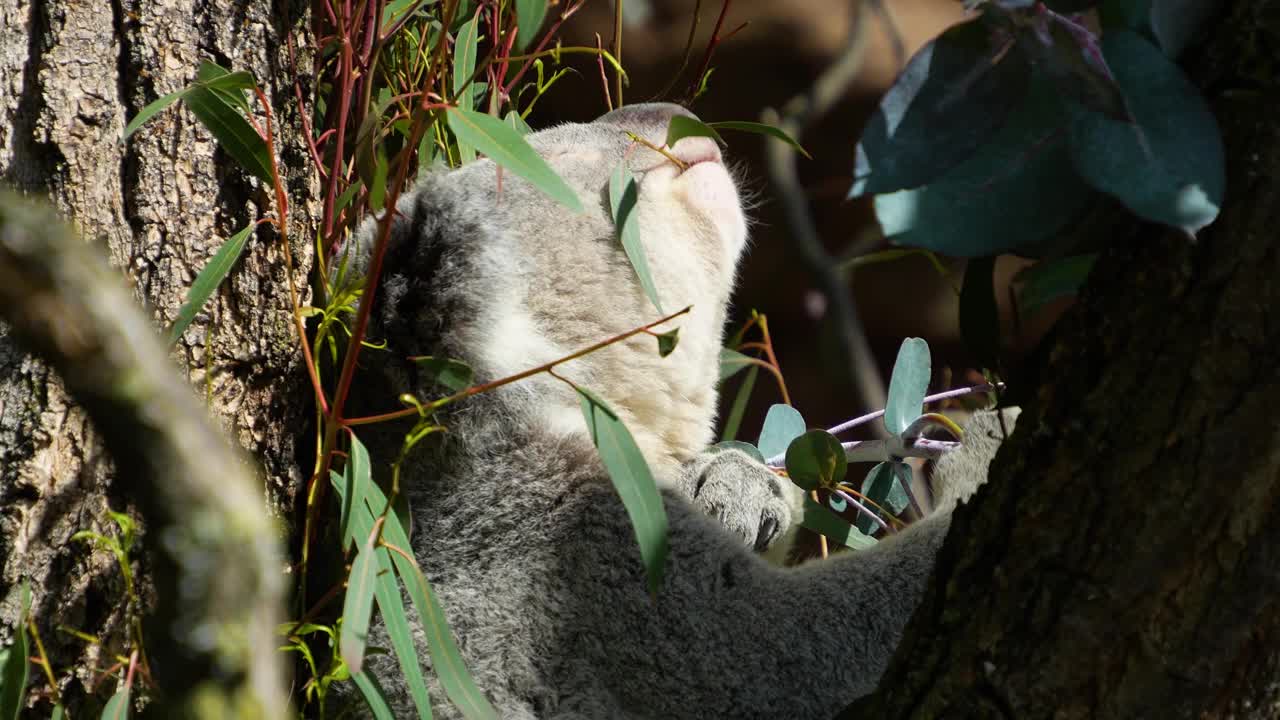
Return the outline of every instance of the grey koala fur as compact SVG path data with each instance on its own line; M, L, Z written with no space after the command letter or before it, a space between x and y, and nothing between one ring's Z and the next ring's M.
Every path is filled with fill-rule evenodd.
M446 412L444 432L415 450L401 477L412 507L414 552L441 602L475 682L505 718L825 718L875 687L926 584L950 517L938 512L869 549L789 569L768 564L755 551L775 542L795 521L796 490L743 452L706 452L713 437L719 350L736 264L746 242L746 223L737 191L713 141L684 138L671 151L691 165L686 171L626 136L628 130L661 146L674 105L641 105L620 109L589 124L564 125L529 135L528 140L577 193L587 210L576 215L486 159L426 177L398 203L374 312L373 336L387 339L391 352L374 354L394 389L427 398L441 394L404 356L448 356L471 364L480 382L507 376L661 317L642 291L617 239L608 208L609 175L624 158L639 180L637 218L660 299L668 312L692 304L692 311L662 327L681 327L678 347L660 359L654 339L644 334L558 367L556 372L601 395L630 428L660 484L669 521L669 552L662 589L650 597L630 523L589 438L574 390L545 374L473 398ZM998 441L976 443L941 460L932 475L942 505L949 508L984 480ZM400 717L417 717L393 656L367 659ZM357 235L352 262L365 271L375 230L371 219ZM438 684L431 683L435 717L457 717ZM383 447L395 448L400 437L388 432ZM986 433L995 415L978 415Z

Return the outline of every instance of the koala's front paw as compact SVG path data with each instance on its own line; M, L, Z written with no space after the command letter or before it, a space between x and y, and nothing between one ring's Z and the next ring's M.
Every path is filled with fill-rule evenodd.
M694 504L713 517L757 551L763 551L784 535L791 525L793 502L788 493L792 486L748 454L735 449L705 451L684 466L683 484Z

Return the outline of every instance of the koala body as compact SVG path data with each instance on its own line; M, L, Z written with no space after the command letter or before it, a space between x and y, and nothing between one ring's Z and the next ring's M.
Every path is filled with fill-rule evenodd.
M383 369L396 390L428 398L440 395L405 357L413 355L459 358L475 368L477 383L501 378L562 356L661 317L641 288L616 236L607 198L610 174L624 158L639 181L637 219L660 300L667 312L692 305L692 311L655 330L680 327L679 342L671 356L660 358L654 338L643 334L557 367L556 373L600 395L633 433L662 489L669 525L669 552L662 588L651 598L630 523L591 442L574 390L556 378L540 375L461 402L442 418L448 429L416 449L400 475L412 507L414 552L439 598L473 677L504 718L825 718L875 687L922 592L948 525L948 514L936 514L866 550L795 568L774 567L756 554L793 524L794 489L742 452L704 453L713 438L719 353L729 297L748 229L737 190L715 144L707 138L683 138L671 151L688 169L627 138L628 131L661 146L675 105L640 105L617 110L590 124L561 126L529 135L527 139L576 192L587 210L575 214L486 159L424 178L399 204L376 298L373 335L388 339ZM933 476L948 498L963 496L981 481L995 446L982 444L941 461ZM368 661L401 717L417 717L393 656L374 656ZM356 266L367 267L372 220L357 235ZM456 717L438 684L432 684L435 717Z

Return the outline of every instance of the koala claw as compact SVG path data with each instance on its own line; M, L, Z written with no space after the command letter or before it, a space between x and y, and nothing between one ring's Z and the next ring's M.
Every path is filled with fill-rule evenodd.
M750 456L738 450L705 451L685 465L682 484L693 503L718 521L750 547L759 552L767 549L787 532L792 523L792 503L788 501L786 481Z

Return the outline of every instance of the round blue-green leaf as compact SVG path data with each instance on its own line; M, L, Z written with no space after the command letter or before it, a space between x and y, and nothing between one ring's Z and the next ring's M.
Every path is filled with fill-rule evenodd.
M903 463L883 462L873 467L864 480L861 492L873 504L872 509L876 506L896 515L911 502L898 478L904 467L909 474L911 469ZM876 526L874 521L861 514L854 524L856 528L866 534L873 532Z
M773 404L767 414L757 444L760 451L767 459L784 454L793 440L805 432L806 424L800 413L790 406L782 404Z
M740 441L729 440L719 442L710 447L710 451L714 453L729 450L737 450L745 453L762 464L766 462L764 457L758 448L748 443Z
M902 343L892 372L884 417L885 428L893 435L900 435L921 412L931 376L931 357L927 342L920 338L907 338Z
M1025 95L1032 69L1023 51L994 36L992 27L980 19L951 28L916 52L871 117L855 150L855 178L849 197L888 192L925 185L973 154L992 137Z
M1103 51L1127 99L1136 123L1124 123L1080 107L1073 107L1070 131L1070 155L1081 176L1093 186L1115 197L1139 217L1194 233L1213 221L1219 212L1225 187L1224 152L1217 123L1206 102L1178 67L1150 42L1133 32L1117 31L1103 37Z
M847 462L843 448L839 440L824 430L814 430L805 433L794 439L786 450L786 466L790 479L797 485L806 490L812 490L818 487L832 487L844 479L847 472Z
M1096 193L1078 177L1071 164L1062 125L1063 109L1054 86L1044 78L1034 77L1028 95L991 140L979 148L972 156L926 186L877 196L874 210L886 236L895 244L924 248L955 257L993 255L1035 246L1058 235L1097 199Z

